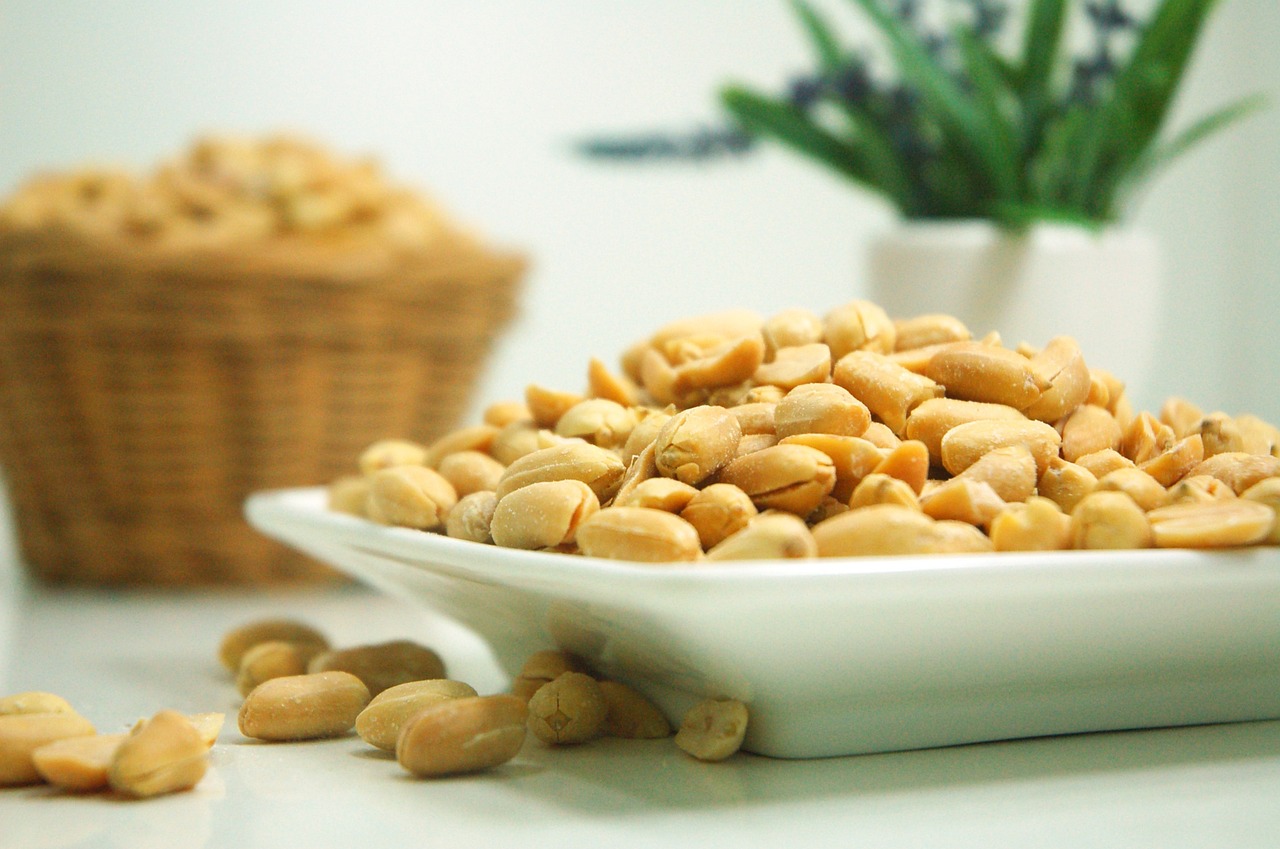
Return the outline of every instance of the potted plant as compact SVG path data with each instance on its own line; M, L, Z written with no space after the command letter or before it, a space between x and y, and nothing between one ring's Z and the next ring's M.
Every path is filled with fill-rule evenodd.
M1217 0L1151 0L1149 14L1141 18L1122 0L850 0L881 43L848 48L827 19L805 0L791 2L816 56L816 70L794 80L781 96L729 84L719 97L744 137L706 131L682 146L658 139L613 149L614 154L702 156L717 151L741 152L750 141L777 142L886 200L898 213L899 225L871 243L866 294L895 314L941 310L962 316L976 333L999 329L1009 342L1041 344L1055 331L1077 334L1085 351L1101 352L1102 364L1141 382L1154 343L1159 277L1157 250L1151 238L1125 224L1135 193L1168 163L1260 105L1257 96L1231 103L1172 135L1165 134L1166 119L1197 40ZM1123 334L1099 320L1109 313L1123 321ZM951 12L945 27L924 12Z
M1164 165L1260 105L1256 96L1234 102L1167 136L1166 119L1190 56L1216 0L1157 0L1143 19L1119 0L1028 0L1015 50L1000 51L1012 10L1003 0L961 0L950 5L966 13L948 30L929 29L919 0L851 0L887 46L892 73L874 73L868 51L844 48L828 21L804 0L792 3L817 55L818 72L793 84L788 97L779 98L731 84L720 93L723 104L748 135L778 142L885 198L899 213L903 223L870 244L867 271L868 295L896 314L933 309L961 315L975 331L1000 330L1010 342L1042 344L1055 332L1072 332L1101 365L1121 373L1140 392L1155 355L1161 277L1155 240L1125 222L1134 196ZM1083 54L1072 51L1069 33L1085 34Z

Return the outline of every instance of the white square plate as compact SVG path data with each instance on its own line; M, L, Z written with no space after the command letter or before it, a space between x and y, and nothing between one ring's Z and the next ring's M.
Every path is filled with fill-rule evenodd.
M745 750L777 757L822 757L1054 734L1280 717L1280 549L1025 553L652 565L486 546L404 528L391 528L327 510L323 488L262 492L248 499L246 515L259 530L384 591L420 603L469 627L489 642L502 666L511 674L537 649L559 647L583 656L599 672L645 691L676 721L689 706L707 696L739 698L751 710Z

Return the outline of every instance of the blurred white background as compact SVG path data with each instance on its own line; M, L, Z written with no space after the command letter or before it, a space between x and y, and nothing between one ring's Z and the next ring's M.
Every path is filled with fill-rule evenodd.
M0 5L0 191L7 192L32 171L100 160L146 168L205 131L303 131L347 154L374 153L393 176L428 190L459 218L533 258L520 316L498 350L472 404L520 396L527 382L578 390L590 355L613 360L626 344L670 319L737 303L766 312L797 305L820 311L860 295L861 253L869 237L893 223L887 209L814 167L773 149L746 159L701 166L608 167L574 158L570 144L595 132L693 127L717 116L712 91L731 77L773 88L809 66L809 52L783 0L369 0L341 3L306 0L132 0L4 0ZM1173 118L1178 125L1246 92L1268 91L1272 107L1182 160L1158 180L1133 217L1163 243L1168 292L1159 309L1164 333L1158 380L1138 401L1145 408L1176 392L1206 407L1280 418L1274 373L1280 362L1280 252L1275 248L1280 205L1280 4L1273 0L1223 0L1201 44ZM842 2L826 3L846 23L856 20Z

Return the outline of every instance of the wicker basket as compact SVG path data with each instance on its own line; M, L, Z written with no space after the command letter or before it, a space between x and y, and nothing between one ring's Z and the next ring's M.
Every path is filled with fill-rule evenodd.
M359 451L376 439L397 436L427 441L458 423L496 335L511 315L523 261L464 244L418 256L370 248L285 241L246 254L150 251L123 244L86 242L62 231L36 234L0 233L0 454L24 559L35 576L52 581L100 584L187 585L335 580L335 573L259 535L241 518L244 497L260 489L323 483L354 468Z

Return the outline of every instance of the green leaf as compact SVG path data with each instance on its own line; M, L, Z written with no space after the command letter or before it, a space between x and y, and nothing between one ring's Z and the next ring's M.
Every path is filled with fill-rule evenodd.
M844 59L843 52L831 29L822 16L809 4L803 0L792 0L792 7L806 32L819 58L822 69L829 73L838 71Z
M729 86L721 91L721 101L746 132L756 135L769 137L818 162L873 191L885 195L895 203L898 199L881 183L881 177L857 141L842 139L814 122L803 112L790 104L739 86Z
M1023 115L1022 142L1025 157L1033 156L1043 138L1044 126L1051 104L1053 75L1061 50L1067 0L1034 0L1024 32L1020 80L1021 110Z
M991 186L994 194L1007 197L1016 194L1018 181L1016 160L1007 155L997 129L986 122L981 112L948 74L934 61L916 35L899 20L884 10L876 0L850 0L862 8L890 42L901 74L918 89L955 145L972 164L975 175Z
M1004 156L1011 162L1017 161L1018 147L1013 124L1007 115L1005 109L1012 96L1002 72L999 60L989 44L979 39L972 31L965 28L958 28L954 34L961 53L967 75L972 85L976 103L984 120L1000 145Z
M860 140L867 168L878 175L878 181L887 195L900 207L909 206L912 202L911 182L899 155L879 120L862 109L840 98L833 98L837 107L845 116L855 137ZM822 72L833 78L843 69L846 57L826 20L805 0L792 0L792 5L817 54Z
M1127 63L1118 73L1111 90L1100 105L1093 131L1087 137L1080 156L1080 166L1073 190L1073 197L1077 202L1099 214L1109 214L1118 185L1151 144L1158 133L1180 83L1192 50L1207 17L1217 0L1164 0L1140 36Z
M1123 177L1119 192L1132 191L1139 183L1149 180L1152 175L1226 127L1243 119L1264 107L1267 101L1266 96L1260 93L1236 101L1201 118L1169 140L1148 148Z

